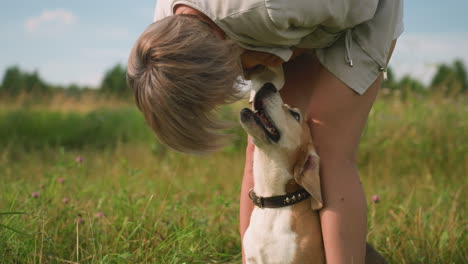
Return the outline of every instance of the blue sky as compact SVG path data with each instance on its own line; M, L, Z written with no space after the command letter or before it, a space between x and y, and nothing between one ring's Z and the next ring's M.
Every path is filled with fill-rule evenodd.
M34 1L17 0L13 1L4 1L0 10L0 34L3 38L0 42L0 79L8 66L17 65L26 70L37 70L46 81L56 84L68 84L72 83L96 85L100 82L105 71L118 63L125 64L133 43L145 28L151 22L156 1L152 0L143 1L115 0L111 1L103 0L97 1L83 0L79 1L49 0ZM398 77L409 74L427 83L432 76L438 63L451 61L455 58L461 58L468 67L468 0L405 0L405 31L399 42L391 63Z

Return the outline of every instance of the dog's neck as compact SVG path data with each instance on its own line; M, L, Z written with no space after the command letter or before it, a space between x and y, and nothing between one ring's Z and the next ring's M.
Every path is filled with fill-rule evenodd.
M286 167L284 163L285 162L284 158L273 156L278 153L270 153L268 154L264 151L256 147L254 151L253 166L254 188L256 195L264 197L268 197L273 196L282 195L286 194L285 187L289 180L291 180L293 177Z

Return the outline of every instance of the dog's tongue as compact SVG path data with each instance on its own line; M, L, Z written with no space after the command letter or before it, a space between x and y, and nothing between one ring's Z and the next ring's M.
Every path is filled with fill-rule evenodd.
M253 113L258 117L260 121L263 125L268 131L271 135L276 136L278 133L277 129L276 129L270 121L268 117L267 117L263 108L262 108L258 110Z

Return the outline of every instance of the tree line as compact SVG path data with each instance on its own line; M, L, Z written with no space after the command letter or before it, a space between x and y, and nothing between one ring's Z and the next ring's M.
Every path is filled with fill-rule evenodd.
M118 64L106 72L102 81L97 87L87 86L81 86L76 84L72 84L67 86L50 84L43 80L39 75L37 71L31 72L23 71L17 66L12 66L6 69L1 83L0 84L0 95L8 95L14 97L23 94L30 94L40 96L45 96L52 95L57 92L63 92L70 95L78 95L84 92L94 92L98 94L115 96L125 98L131 98L131 92L126 83L126 68L119 64Z
M387 71L387 79L382 86L391 90L392 91L399 91L405 93L427 94L431 93L435 93L449 97L461 94L466 94L468 91L468 83L467 72L464 63L460 60L456 60L450 64L439 64L437 70L431 81L427 86L408 75L404 76L399 80L396 80L392 69L389 67Z
M0 85L0 94L3 95L15 96L26 93L41 96L47 96L59 91L72 95L78 95L83 92L93 92L104 95L115 96L123 98L131 98L132 93L126 82L126 68L119 64L106 71L103 79L98 87L82 86L73 84L67 86L53 85L48 83L41 78L37 71L33 72L27 72L22 70L17 66L13 66L6 69L3 79ZM466 68L464 64L461 60L456 60L450 64L440 64L429 85L425 85L419 81L408 75L398 80L395 77L390 66L387 71L387 79L382 86L388 89L392 92L419 94L423 95L427 94L436 93L448 97L464 94L468 93L468 80Z

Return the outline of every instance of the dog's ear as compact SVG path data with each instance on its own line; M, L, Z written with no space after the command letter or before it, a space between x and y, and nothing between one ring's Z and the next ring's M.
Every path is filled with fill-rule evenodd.
M306 147L301 149L293 169L293 174L295 179L297 183L303 187L311 196L311 205L312 209L317 210L323 208L323 202L321 192L320 180L319 171L319 162L320 160L312 144L310 144Z

